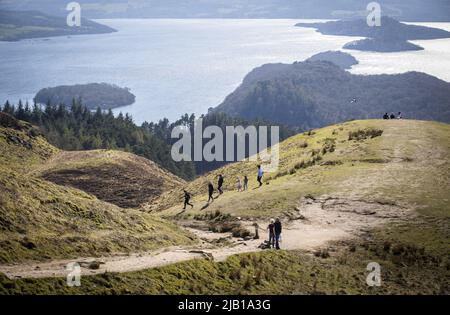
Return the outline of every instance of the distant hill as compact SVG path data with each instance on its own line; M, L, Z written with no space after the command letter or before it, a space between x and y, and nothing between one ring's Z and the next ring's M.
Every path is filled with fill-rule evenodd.
M424 40L431 39L450 38L450 32L441 29L402 23L388 16L383 16L381 19L381 26L376 26L374 27L368 26L366 19L359 19L332 21L320 23L297 23L296 26L301 27L317 28L317 31L325 35L348 36L366 37L373 38L390 38L406 40Z
M71 27L67 25L66 17L58 16L51 16L38 11L12 11L0 10L0 41L15 41L23 39L72 35L95 34L101 34L114 32L117 31L112 28L84 18L82 18L80 27Z
M298 62L291 65L283 64L268 64L255 69L246 76L242 84L217 107L213 112L223 112L232 116L243 117L247 119L263 119L278 123L299 127L305 130L353 119L379 118L386 112L403 112L406 117L415 119L434 120L445 122L450 122L450 84L435 77L423 73L415 72L391 75L355 75L345 71L332 63L319 61L317 62Z
M102 83L91 83L89 84L85 84L66 86L60 86L41 89L35 96L35 102L45 104L49 102L54 105L63 104L70 106L73 102L73 100L81 100L84 105L91 110L99 108L105 110L130 105L135 102L135 95L132 94L128 88L122 88L112 84Z
M15 119L4 113L0 113L0 258L0 263L11 263L27 261L40 261L58 258L76 258L82 256L98 257L102 255L109 255L131 251L141 251L179 244L187 244L191 242L190 235L170 223L137 210L129 209L125 210L111 204L98 200L95 196L77 189L55 184L40 178L34 174L49 163L55 163L52 159L62 153L46 141L33 126ZM103 185L109 185L106 178ZM122 182L127 187L127 179Z
M450 32L440 29L422 26L405 24L398 21L390 17L383 16L381 20L381 26L370 27L367 23L366 19L360 19L332 21L321 23L299 23L295 26L302 27L307 27L316 28L317 31L325 35L350 36L367 37L367 39L349 43L343 48L367 51L389 52L413 50L420 50L424 48L408 42L410 40L420 40L435 39L450 38Z
M365 39L359 40L348 43L343 46L344 49L357 50L363 51L384 52L394 52L411 51L415 51L424 50L424 48L420 46L407 41L386 40L381 38L367 38Z
M315 55L314 55L306 60L311 62L318 61L327 61L332 63L342 68L343 69L350 69L353 65L357 65L359 63L356 58L351 55L350 54L339 51L325 51L327 52L322 52Z

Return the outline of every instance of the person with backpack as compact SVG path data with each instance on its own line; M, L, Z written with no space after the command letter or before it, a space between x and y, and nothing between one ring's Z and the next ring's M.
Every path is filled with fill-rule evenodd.
M214 190L214 188L212 182L209 182L208 185L208 193L209 197L208 200L208 204L211 200L212 203L214 200L213 196Z
M222 187L224 182L224 178L222 174L221 174L217 177L219 177L218 180L218 190L220 195L223 194L223 190Z
M280 248L279 244L281 240L282 226L281 222L279 218L278 217L275 221L274 225L275 243L276 249L279 250Z
M275 231L274 227L275 221L274 219L270 219L270 222L267 228L269 233L269 247L271 248L275 248Z
M258 167L257 180L259 184L259 188L260 187L263 185L262 180L264 173L261 165L258 165Z
M192 196L193 195L185 190L184 191L184 206L183 210L186 210L186 206L189 205L190 205L192 209L194 205L189 202Z

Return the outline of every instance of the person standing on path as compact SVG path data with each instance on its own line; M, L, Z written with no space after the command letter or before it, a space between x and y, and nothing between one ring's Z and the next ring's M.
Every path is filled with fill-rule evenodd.
M262 180L264 173L261 165L258 165L258 167L257 180L259 184L259 188L260 187L263 185Z
M224 181L224 176L223 178L222 174L219 175L218 184L218 190L220 195L223 194L223 190L222 188Z
M243 186L243 190L246 191L248 190L248 177L246 176L244 176Z
M275 221L274 219L270 219L270 222L267 228L269 233L269 245L271 248L275 248L275 231L274 227Z
M282 226L281 222L279 218L278 217L275 221L274 225L275 241L276 249L278 250L280 249L279 242L280 244L280 239L282 231Z
M213 184L210 181L208 184L208 196L209 194L208 203L211 201L212 203L214 200L213 196L214 190Z
M240 192L242 191L242 182L240 177L238 177L237 180L237 191Z

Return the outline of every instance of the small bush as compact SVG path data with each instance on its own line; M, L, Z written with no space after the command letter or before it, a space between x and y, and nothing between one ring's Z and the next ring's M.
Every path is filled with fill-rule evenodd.
M308 143L307 142L304 142L300 143L299 147L300 145L300 148L307 148L308 147Z
M251 236L251 232L241 226L236 226L238 227L234 227L231 232L232 232L233 237L239 237L243 238Z
M239 268L235 268L232 272L231 270L230 276L229 276L231 280L240 280L241 278L241 269Z
M383 130L372 128L369 128L361 130L361 129L354 131L349 132L349 140L354 140L359 141L361 140L370 139L381 136L383 134Z
M334 152L336 147L335 142L337 141L333 138L328 138L324 140L326 141L325 142L323 146L321 151L323 155L327 154L328 153Z
M330 255L327 249L321 249L316 251L315 251L314 255L317 257L319 257L325 259L330 257Z

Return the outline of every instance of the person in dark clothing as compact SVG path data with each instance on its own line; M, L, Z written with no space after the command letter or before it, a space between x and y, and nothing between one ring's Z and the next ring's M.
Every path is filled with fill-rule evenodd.
M214 191L214 188L212 183L210 181L208 184L208 192L209 196L208 203L211 201L214 201L213 195Z
M275 232L274 228L275 220L271 218L270 223L267 228L269 233L269 246L273 248L275 248Z
M390 119L395 119L396 118L393 112L392 114L391 112Z
M260 165L258 165L257 182L258 180L259 186L260 188L263 185L262 180L264 173L262 169L262 166Z
M245 176L244 177L243 185L244 183L243 188L244 191L248 190L248 178L249 177Z
M280 238L282 231L282 226L281 222L279 218L278 217L275 221L274 225L275 239L275 245L277 250L281 249L280 248L279 243L280 242Z
M219 175L218 184L218 188L219 194L223 194L222 185L223 187L224 180L224 176L223 178L222 174Z
M191 194L185 190L184 191L184 206L183 210L186 210L186 206L189 205L193 208L193 204L192 204L189 202L191 198L192 194Z
M388 113L385 113L383 117L384 120L388 120L389 118L389 117Z

